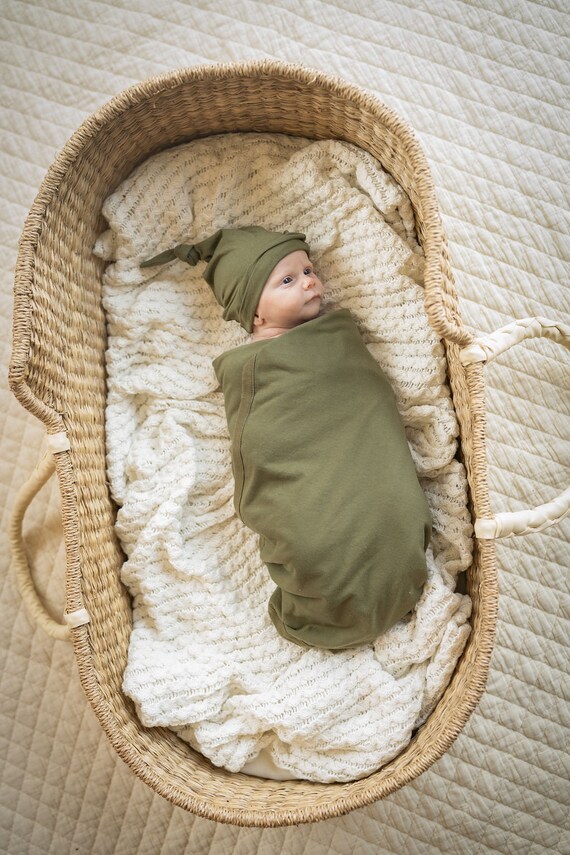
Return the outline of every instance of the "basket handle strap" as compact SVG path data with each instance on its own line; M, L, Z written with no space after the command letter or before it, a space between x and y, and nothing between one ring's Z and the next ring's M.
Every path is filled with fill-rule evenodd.
M56 469L55 455L70 448L66 433L48 434L48 451L38 464L28 479L19 489L13 508L10 527L10 543L18 588L32 622L38 625L50 636L59 640L71 640L71 627L77 627L89 622L89 615L85 609L64 614L64 619L61 623L50 616L34 584L32 571L28 560L23 537L23 522L26 511L37 494L53 475Z
M460 350L460 360L466 366L475 362L483 362L488 363L513 346L526 339L538 337L546 337L570 349L570 326L541 317L529 317L512 322L489 335L475 340ZM531 509L514 512L499 513L490 518L478 518L475 523L475 535L481 539L491 539L538 532L562 520L570 511L570 486L554 500Z

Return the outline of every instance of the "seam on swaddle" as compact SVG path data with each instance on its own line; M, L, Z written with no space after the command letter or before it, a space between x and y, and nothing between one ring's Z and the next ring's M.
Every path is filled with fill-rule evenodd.
M255 366L258 353L245 363L242 370L242 389L241 398L236 427L236 435L235 446L232 450L234 462L235 493L234 504L237 515L241 520L241 503L245 481L245 470L242 452L242 437L255 395Z

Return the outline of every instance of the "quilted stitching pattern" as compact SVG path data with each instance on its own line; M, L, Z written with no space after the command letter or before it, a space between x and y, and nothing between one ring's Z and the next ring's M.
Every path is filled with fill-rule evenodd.
M3 0L2 73L3 138L0 177L5 203L0 225L2 355L8 364L11 317L11 274L23 221L45 172L60 147L86 116L128 84L181 65L270 57L296 62L334 73L381 96L414 126L427 152L436 183L466 324L476 333L488 332L519 316L550 315L568 323L568 210L565 196L567 43L570 19L561 0L542 5L524 0L417 0L309 0L301 5L293 0L254 0L140 3L51 0L28 3ZM374 853L537 853L570 851L568 757L561 748L567 743L569 519L556 528L499 544L500 620L487 693L450 752L411 785L369 808L319 824L285 829L238 829L193 817L156 796L115 756L82 694L70 648L29 629L3 547L2 619L0 850L11 853L176 853L319 855ZM566 484L570 457L567 372L562 352L549 342L532 342L515 348L489 367L487 380L490 480L494 510L510 510L549 500ZM30 471L42 446L43 429L2 389L2 529L5 533L14 492ZM56 609L61 600L62 553L57 526L57 491L50 484L27 515L31 551L40 584Z

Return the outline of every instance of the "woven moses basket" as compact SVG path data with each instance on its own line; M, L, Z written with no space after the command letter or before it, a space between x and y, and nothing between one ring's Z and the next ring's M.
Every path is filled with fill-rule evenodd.
M15 279L14 347L10 371L11 389L25 407L46 425L49 451L19 495L12 522L12 542L20 588L33 617L52 637L72 639L83 689L112 745L137 776L172 803L208 819L248 826L277 826L322 820L371 803L406 785L439 758L457 737L484 690L494 638L497 603L494 537L544 528L562 509L545 506L528 513L491 515L486 474L483 362L525 337L542 334L567 343L567 333L544 319L521 320L478 344L462 324L433 183L422 148L410 127L378 100L336 78L298 66L264 61L195 67L160 76L124 91L86 120L67 143L48 172L29 214L21 240ZM418 237L425 251L425 317L445 343L450 384L460 428L460 452L468 474L472 518L475 524L474 560L466 581L473 604L471 636L441 701L404 751L375 774L352 783L326 784L261 779L217 768L168 729L142 727L121 687L132 622L130 597L118 579L124 558L114 532L115 512L106 477L105 436L106 379L105 374L106 327L101 301L102 261L93 255L93 244L105 225L100 212L104 200L136 166L159 150L211 134L255 131L348 141L371 153L407 192L414 210ZM67 563L65 620L56 622L42 605L29 574L21 532L24 509L55 469L59 482Z

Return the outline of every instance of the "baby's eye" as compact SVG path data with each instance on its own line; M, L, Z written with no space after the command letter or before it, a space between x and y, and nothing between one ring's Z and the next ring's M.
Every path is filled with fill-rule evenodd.
M304 269L305 276L306 275L312 274L313 270L311 267L308 267Z
M292 281L292 277L291 276L287 276L282 280L282 284L288 284Z

